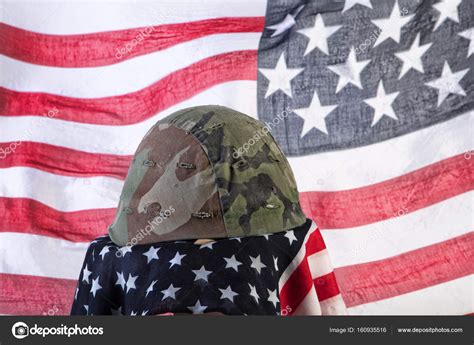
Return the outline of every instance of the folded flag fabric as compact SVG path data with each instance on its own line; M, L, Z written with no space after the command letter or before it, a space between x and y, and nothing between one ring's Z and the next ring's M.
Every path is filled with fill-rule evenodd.
M314 222L307 220L306 224L292 230L263 236L225 239L198 245L191 241L174 241L143 245L118 247L111 241L109 236L100 237L89 246L79 279L71 314L76 315L154 315L170 313L220 313L228 315L298 315L345 314L346 310L319 230Z

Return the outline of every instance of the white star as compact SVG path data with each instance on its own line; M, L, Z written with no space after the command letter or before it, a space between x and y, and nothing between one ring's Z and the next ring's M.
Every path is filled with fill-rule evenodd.
M288 238L288 239L290 243L290 247L291 245L294 241L297 241L297 239L295 235L293 230L289 231L288 230L284 236L284 237Z
M146 293L145 297L147 297L148 294L153 291L154 285L156 284L157 280L154 280L149 286L146 291Z
M117 257L122 257L123 259L127 253L131 253L132 251L131 246L125 245L127 246L121 247L117 250L121 253L120 254L116 254Z
M342 89L348 84L351 83L356 86L362 89L362 86L360 78L360 74L363 69L370 63L370 60L366 60L358 62L356 56L355 49L351 48L346 62L342 64L332 66L328 66L328 68L339 76L336 92L337 93Z
M203 313L207 308L207 306L202 306L199 300L198 300L194 306L188 307L187 308L192 311L193 314L203 314Z
M199 270L193 270L191 271L195 274L195 278L194 281L201 279L207 282L208 282L208 275L213 272L211 271L207 271L203 265Z
M90 291L93 295L95 297L97 291L101 289L102 288L100 284L99 283L99 277L96 277L98 278L92 280L92 286Z
M129 273L129 277L126 283L126 290L127 294L131 289L136 289L135 282L138 277L139 276L135 276L135 277L130 274Z
M438 98L438 102L437 106L439 107L443 102L451 93L456 94L463 96L467 96L464 90L459 83L464 77L468 73L469 69L466 69L453 73L447 61L445 61L443 68L442 74L440 78L426 83L427 86L438 89L439 91Z
M313 49L318 48L327 55L329 55L329 51L327 39L343 26L338 25L327 27L324 24L321 14L317 14L316 17L315 22L313 27L305 28L298 30L298 32L308 37L309 41L305 51L304 56L310 53Z
M103 261L105 256L109 251L109 247L107 246L105 246L105 248L104 246L99 254L99 256L103 257L102 258Z
M168 289L160 291L164 294L162 295L164 295L162 299L163 300L169 297L169 298L176 299L176 292L180 290L182 288L175 288L172 283L168 288Z
M87 315L89 311L89 305L84 305L84 307L86 311Z
M233 268L237 273L238 271L238 266L241 265L242 265L242 263L236 260L235 255L231 255L233 256L229 258L224 258L225 262L226 260L226 264L225 268Z
M411 20L414 15L402 15L397 1L395 4L391 13L390 17L386 18L371 20L375 25L381 29L381 31L378 36L376 42L374 43L374 47L383 42L387 39L392 38L396 43L400 43L401 33L401 28L405 25Z
M215 241L213 241L202 245L201 244L199 249L210 248L208 249L213 249L213 245L215 244Z
M458 8L462 1L463 0L442 0L437 3L432 5L440 14L434 27L433 31L436 31L447 18L449 18L455 22L459 23Z
M147 315L149 310L146 310L142 311L141 315L143 316Z
M371 9L373 9L372 5L370 0L346 0L345 3L344 7L342 11L343 12L344 12L350 9L357 4L368 7Z
M317 92L315 92L312 99L310 106L306 108L293 109L293 112L304 120L301 137L303 137L311 130L315 128L327 135L328 133L326 125L325 119L338 105L332 105L322 106L319 99Z
M77 300L77 297L79 288L77 287L76 287L74 300Z
M276 289L273 291L267 289L269 296L267 300L268 301L272 303L276 309L277 303L279 303L279 300L277 296L277 289Z
M269 97L270 95L279 90L283 91L286 94L290 97L292 97L291 84L291 80L304 70L304 68L288 68L284 57L284 53L282 53L274 69L264 68L260 68L259 70L269 81L269 83L265 98Z
M397 96L398 96L399 92L392 93L390 94L386 94L384 86L380 80L378 87L376 96L372 98L366 99L363 101L374 109L374 117L371 126L373 126L385 115L390 117L398 121L398 119L393 108L392 104Z
M420 34L418 34L410 48L407 50L393 54L403 62L402 69L399 79L400 79L412 68L424 74L424 70L422 61L422 57L430 47L431 47L432 43L426 44L422 46L420 44L421 39Z
M248 283L249 286L251 291L250 290L250 295L255 299L257 303L259 302L259 298L260 298L256 290L256 287L251 285L252 284Z
M273 257L275 271L279 272L277 271L279 271L278 262L278 257Z
M265 237L266 240L269 240L269 234L266 234L262 236Z
M261 262L260 255L258 255L258 256L254 258L255 257L249 256L252 262L250 267L255 268L259 274L261 273L261 269L267 267L266 265Z
M174 266L175 265L181 265L181 261L186 255L187 254L182 255L177 252L174 258L168 262L171 264L170 268Z
M232 302L234 302L234 297L238 295L238 293L237 293L232 290L230 285L225 289L219 289L221 293L221 299L228 299Z
M89 283L89 277L91 273L92 272L88 270L87 263L85 267L83 270L83 276L82 281L85 281L88 285Z
M302 5L296 10L294 14L287 14L283 20L281 22L271 26L268 26L267 29L274 30L274 33L270 36L273 37L277 36L279 35L286 31L295 25L295 17L297 16L304 6L305 5Z
M137 312L136 312L132 310L130 316L137 316Z
M233 237L235 238L231 238L229 239L236 240L240 243L241 243L241 238L237 237Z
M148 251L142 254L147 257L147 264L151 262L153 259L157 259L158 260L159 258L157 254L157 252L161 249L159 248L154 248L153 246L151 247L150 247Z
M124 277L123 273L116 272L117 276L117 280L115 284L115 285L119 285L123 288L121 289L125 289L126 282Z
M470 44L469 46L468 53L467 57L474 53L474 27L472 28L470 28L462 32L461 32L457 34L464 38L470 40Z

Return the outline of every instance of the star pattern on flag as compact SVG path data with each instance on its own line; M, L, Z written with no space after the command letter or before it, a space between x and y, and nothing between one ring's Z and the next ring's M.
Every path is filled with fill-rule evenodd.
M424 71L422 57L430 48L433 43L430 43L423 45L420 44L421 39L419 34L418 34L410 48L408 50L395 53L394 55L402 61L402 69L399 78L400 80L410 69L414 69L424 74Z
M385 115L395 120L399 120L398 119L392 105L395 100L399 94L399 91L391 94L387 94L384 87L382 81L380 81L378 87L376 97L366 99L363 101L374 109L374 117L371 126L373 126Z
M464 38L470 41L469 45L468 52L467 56L470 57L470 55L474 53L474 27L473 27L459 33L457 34Z
M362 71L370 62L371 60L357 61L355 50L354 48L351 48L347 58L346 62L341 64L332 66L327 66L330 70L339 76L339 79L336 88L336 94L340 91L347 85L351 83L361 89L362 87L360 75Z
M237 273L238 271L238 266L243 264L237 260L234 254L229 258L224 258L225 262L226 260L226 264L225 268L227 268L234 269Z
M304 28L296 31L306 36L309 40L305 50L304 55L305 56L315 49L317 48L321 51L327 55L329 54L328 41L327 43L328 38L332 35L342 27L341 25L330 26L326 27L322 18L321 14L316 14L315 22L313 26L308 28Z
M292 28L295 24L296 23L295 19L298 14L299 14L304 7L304 5L300 5L294 12L295 13L288 13L283 20L276 24L267 27L267 29L272 30L274 31L270 37L274 37L278 36Z
M180 266L181 264L181 260L187 255L181 255L178 251L173 258L168 262L171 264L170 268L176 265Z
M174 287L172 283L167 289L161 291L163 295L162 299L164 300L167 298L176 299L176 293L182 288L176 287Z
M251 262L252 260L251 267L255 269L256 269L259 274L261 273L262 269L266 267L266 265L262 263L260 256L259 254L257 257L254 257L250 256Z
M208 275L212 273L212 271L209 271L205 269L204 265L198 270L192 270L192 272L196 275L194 281L201 279L205 281L206 282L208 282Z
M91 289L90 291L95 298L97 291L101 289L102 288L100 284L99 283L99 277L98 277L94 279L93 278L92 283Z
M130 273L129 276L126 282L126 291L127 293L131 290L136 288L135 282L138 276L132 276Z
M367 7L371 9L373 8L371 2L371 0L345 0L344 8L343 8L342 12L348 11L350 9L356 5L366 6Z
M204 312L207 308L207 306L205 306L201 305L201 303L199 299L194 306L191 306L187 307L192 313L193 314L203 314Z
M465 69L457 72L453 72L447 61L445 61L443 68L441 77L435 80L426 83L426 85L432 88L438 89L438 99L437 106L439 107L450 94L455 94L463 96L466 96L466 92L460 84L460 82L465 76L469 71L469 69Z
M375 19L371 21L381 30L377 39L374 44L374 48L386 40L392 38L396 43L400 43L402 27L406 25L415 15L403 15L401 11L399 6L398 1L396 1L389 17L387 18Z
M100 251L99 256L101 256L102 260L103 260L105 255L110 251L108 246L106 246Z
M82 273L82 281L87 282L85 283L89 284L89 279L91 272L90 270L89 272L87 265L85 265L85 266Z
M441 0L440 2L433 4L433 8L434 8L439 12L439 16L433 29L435 32L448 18L455 22L459 23L458 6L461 4L462 0Z
M103 260L92 261L92 250L99 254L106 245L111 253L118 249L107 237L93 244L89 251L83 266L74 304L75 313L126 315L149 315L151 311L158 313L174 312L199 314L214 311L221 311L227 314L241 315L247 313L276 315L280 313L279 290L277 277L285 271L304 244L305 239L312 223L308 221L300 228L284 232L251 238L244 237L237 241L233 238L213 242L212 246L203 249L192 241L174 241L129 247L130 252L126 259L113 255L105 255ZM262 246L267 247L266 251L262 252ZM89 306L87 312L83 305ZM114 274L103 274L110 271Z
M147 257L147 264L151 262L154 259L158 260L159 258L157 254L160 248L154 248L153 246L151 247L150 247L148 251L143 254L143 255Z
M315 92L313 98L309 107L303 108L293 109L293 112L304 120L304 123L301 135L303 138L311 129L315 128L324 133L328 135L325 119L338 105L332 105L322 106L319 99L317 92Z
M234 297L239 295L237 293L231 289L231 288L230 284L226 289L219 289L221 293L221 299L227 299L233 303L234 301Z
M264 77L268 79L269 83L265 98L268 97L277 91L280 90L286 94L290 97L292 97L291 80L304 70L303 68L288 68L284 55L283 53L278 60L278 61L274 69L264 68L259 68L260 73L264 75Z

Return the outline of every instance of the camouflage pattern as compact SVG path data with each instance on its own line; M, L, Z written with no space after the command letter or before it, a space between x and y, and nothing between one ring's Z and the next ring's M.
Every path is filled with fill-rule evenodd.
M181 110L159 121L146 135L137 149L125 182L115 220L109 230L112 240L119 245L131 245L176 240L252 236L284 231L300 226L306 221L298 200L298 193L294 177L288 162L266 127L257 120L236 111L220 106L200 106Z

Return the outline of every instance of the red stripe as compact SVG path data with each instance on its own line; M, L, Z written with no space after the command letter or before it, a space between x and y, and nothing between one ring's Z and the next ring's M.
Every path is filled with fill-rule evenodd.
M458 237L383 260L336 268L335 273L346 305L350 307L385 299L418 290L466 276L474 273L473 263L474 259L474 234L473 232Z
M474 160L465 159L464 155L460 154L414 171L408 174L379 183L361 188L334 192L302 192L300 198L302 206L307 216L314 219L321 229L333 229L350 228L382 221L404 213L410 213L471 190L474 188L474 179L472 179Z
M132 156L123 156L107 154L95 154L42 143L30 142L21 142L1 143L0 148L5 149L8 147L12 149L10 154L0 157L0 168L5 168L17 166L25 166L34 168L60 175L84 177L95 176L108 176L120 179L125 179Z
M21 275L4 274L0 272L0 314L27 315L69 315L76 287L77 281L73 280L60 279Z
M28 92L19 92L0 87L0 115L12 116L25 115L44 115L47 109L56 107L59 111L54 118L77 122L108 125L123 125L141 122L162 111L216 85L226 82L237 80L256 80L257 53L253 50L246 50L217 55L204 59L165 77L144 89L124 95L92 99L68 97L44 93Z
M292 310L294 313L304 299L311 289L315 287L307 259L307 257L320 251L326 249L324 241L318 228L308 237L304 247L305 253L303 260L293 272L280 290L280 303L281 309ZM326 291L322 291L328 288L327 286L317 286L321 289L320 293L323 295L331 294Z
M23 198L6 198L2 197L0 200L0 218L2 221L0 224L0 232L17 232L41 235L53 237L75 242L88 242L108 232L108 227L112 222L115 216L115 209L98 209L70 212L61 212L49 207L34 200Z
M7 56L34 64L61 67L94 67L108 65L132 58L168 48L175 45L209 35L227 33L250 32L262 32L264 25L264 17L236 17L232 18L217 18L191 22L171 24L89 34L67 35L52 35L33 32L0 23L0 53ZM131 44L133 40L139 38L139 43L133 46L129 46L126 51L122 50L127 44Z
M319 301L322 301L340 294L340 290L339 289L337 280L334 272L331 272L323 276L314 279L314 284Z

